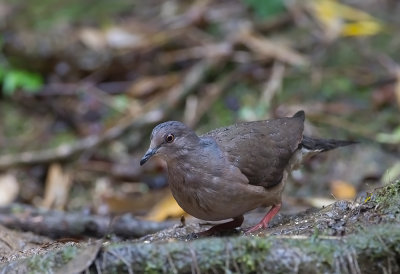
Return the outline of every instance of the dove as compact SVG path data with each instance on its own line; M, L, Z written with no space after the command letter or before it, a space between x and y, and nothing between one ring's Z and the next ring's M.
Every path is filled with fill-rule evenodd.
M243 214L259 207L271 207L263 219L257 224L246 231L248 233L267 228L270 221L279 211L282 203L282 195L288 175L292 170L298 168L305 157L318 153L355 143L351 141L312 138L303 135L305 115L304 111L298 111L294 116L258 121L237 123L233 125L216 129L199 136L191 129L179 121L168 121L155 126L150 137L150 147L140 161L140 165L145 164L151 157L160 157L166 161L168 173L168 181L173 196L181 207L189 214L197 218L208 221L216 221L228 219L232 220L212 227L202 234L208 235L242 226L244 219Z

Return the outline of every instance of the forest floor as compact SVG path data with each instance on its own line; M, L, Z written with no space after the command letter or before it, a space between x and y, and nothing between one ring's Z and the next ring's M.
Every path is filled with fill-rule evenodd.
M84 5L81 1L59 0L57 5L50 0L0 2L0 29L3 34L0 44L0 257L0 273L25 272L147 272L151 273L250 272L257 271L319 273L397 273L400 265L399 205L400 151L400 3L396 1L329 0L287 1L226 0L174 1L149 0L125 1L96 0L96 5ZM292 174L284 192L282 211L271 221L270 228L250 237L239 230L213 237L196 239L192 234L210 227L185 213L176 203L168 190L165 163L156 158L141 168L139 162L148 145L151 128L164 120L180 120L200 133L241 121L259 120L292 115L301 108L306 112L305 135L310 136L358 141L358 144L317 155ZM267 209L258 209L246 215L243 229L257 223Z

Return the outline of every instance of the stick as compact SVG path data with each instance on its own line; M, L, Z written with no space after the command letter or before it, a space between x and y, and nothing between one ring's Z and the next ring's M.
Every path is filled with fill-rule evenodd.
M0 209L0 224L11 229L15 229L32 232L40 235L44 235L51 238L86 237L102 237L108 234L114 234L123 238L138 238L173 226L174 222L170 221L164 222L156 222L138 219L128 214L122 215L113 219L107 216L90 215L79 212L72 213L54 210L44 210L25 205L15 204Z

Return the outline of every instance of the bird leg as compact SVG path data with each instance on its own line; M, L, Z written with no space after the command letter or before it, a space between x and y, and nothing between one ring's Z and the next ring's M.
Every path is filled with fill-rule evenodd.
M252 227L245 231L245 234L248 234L256 231L260 229L264 229L268 227L268 224L273 217L278 213L281 207L281 204L276 204L278 205L273 205L272 207L261 221L256 225Z
M240 216L238 217L233 218L233 220L225 223L218 224L205 231L197 233L198 236L210 236L215 234L219 232L230 230L241 226L244 220L244 216Z

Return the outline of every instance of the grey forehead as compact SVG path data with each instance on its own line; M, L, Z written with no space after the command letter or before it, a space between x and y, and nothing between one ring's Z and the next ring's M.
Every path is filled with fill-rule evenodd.
M155 127L154 128L151 135L151 138L155 137L153 136L160 132L165 133L171 131L182 130L186 128L186 126L182 123L178 121L168 121L158 125Z

